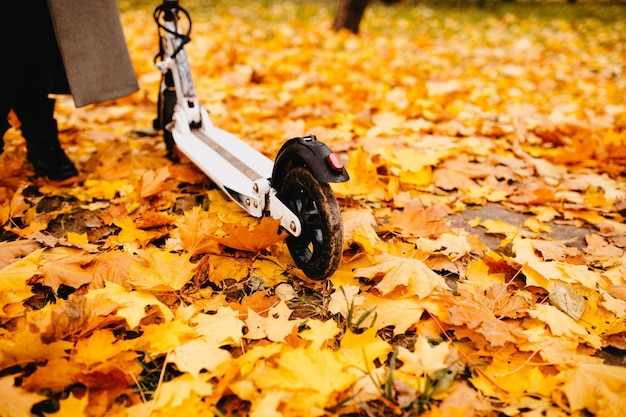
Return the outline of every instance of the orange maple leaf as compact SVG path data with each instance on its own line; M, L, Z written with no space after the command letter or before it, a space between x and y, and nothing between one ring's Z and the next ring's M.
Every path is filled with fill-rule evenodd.
M277 243L286 238L286 233L279 234L279 227L280 221L269 217L263 217L258 224L250 228L245 225L232 223L227 223L221 226L222 231L225 232L225 236L216 236L215 239L220 243L231 248L249 252L256 253Z
M518 342L524 339L524 335L517 326L498 319L492 311L492 307L485 302L481 302L477 298L467 291L459 290L459 294L455 295L451 293L443 292L439 293L435 296L447 309L447 317L440 317L441 320L452 325L465 326L483 335L488 342L494 346L502 346L508 342Z

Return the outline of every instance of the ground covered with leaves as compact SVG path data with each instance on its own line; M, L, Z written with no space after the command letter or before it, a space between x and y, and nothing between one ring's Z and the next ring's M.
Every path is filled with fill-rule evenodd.
M142 91L120 101L76 109L67 97L58 98L57 114L64 146L81 171L80 178L59 184L34 177L17 124L6 134L0 174L0 416L56 415L123 416L219 415L284 416L345 416L426 415L430 416L575 415L619 416L626 408L626 254L626 104L626 15L623 5L586 3L575 5L488 4L486 9L403 4L397 7L369 6L359 36L330 31L334 2L252 2L242 1L185 2L195 21L188 51L199 93L215 124L236 134L272 158L286 138L313 133L344 157L352 180L333 186L341 207L345 238L343 263L328 281L310 281L295 267L274 221L251 219L230 202L189 161L170 162L160 136L151 130L159 78L151 60L158 50L151 6L122 3L122 19Z

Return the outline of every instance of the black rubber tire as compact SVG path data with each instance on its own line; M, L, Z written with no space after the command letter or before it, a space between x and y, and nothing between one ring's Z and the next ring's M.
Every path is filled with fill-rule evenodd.
M335 272L341 261L343 250L343 226L340 212L336 198L329 184L317 180L306 168L296 167L287 172L278 193L279 199L291 209L298 217L302 226L301 235L297 237L290 235L286 240L286 244L295 263L309 278L317 280L326 279Z
M155 129L163 129L163 137L169 157L173 156L173 151L175 144L172 133L165 127L172 121L175 106L177 100L171 71L168 71L164 76L160 87L161 89L158 99L157 109L158 117L155 123Z

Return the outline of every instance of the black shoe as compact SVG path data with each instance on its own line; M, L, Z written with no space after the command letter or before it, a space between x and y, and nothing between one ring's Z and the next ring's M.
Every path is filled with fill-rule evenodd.
M26 140L27 154L27 160L33 164L35 171L37 175L44 176L51 180L58 181L64 180L79 175L75 166L65 153L59 141L57 123L53 116L54 100L46 100L39 107L35 106L29 111L23 112L23 118L21 127L23 136ZM19 113L17 117L22 117Z
M51 180L58 181L64 180L79 175L75 166L65 153L62 148L58 147L49 147L51 148L29 149L27 153L27 158L33 165L37 175L44 176Z

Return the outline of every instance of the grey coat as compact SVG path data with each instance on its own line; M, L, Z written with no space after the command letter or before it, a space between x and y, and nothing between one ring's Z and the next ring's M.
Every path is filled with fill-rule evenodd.
M52 93L71 93L77 107L122 97L130 94L138 90L137 80L130 58L120 20L118 5L116 0L47 0L58 45L64 68L59 68L50 72L59 78L50 82Z

